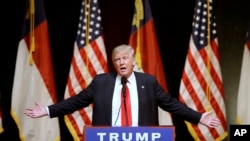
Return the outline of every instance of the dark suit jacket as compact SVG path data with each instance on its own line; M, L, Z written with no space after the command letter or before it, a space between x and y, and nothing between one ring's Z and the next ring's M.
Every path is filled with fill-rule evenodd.
M101 74L96 76L88 87L75 96L60 102L54 105L49 106L50 117L56 117L61 116L72 113L77 110L87 106L93 102L93 110L92 125L99 125L110 126L112 123L111 117L112 107L112 100L115 82L117 74L115 73L107 73L105 74ZM201 118L201 114L187 107L183 104L179 102L176 98L171 97L171 95L166 93L158 83L155 77L151 75L143 73L135 72L135 76L137 84L139 105L139 117L138 122L139 126L154 126L159 125L158 116L158 106L165 110L170 112L174 114L180 115L184 119L192 123L197 124Z

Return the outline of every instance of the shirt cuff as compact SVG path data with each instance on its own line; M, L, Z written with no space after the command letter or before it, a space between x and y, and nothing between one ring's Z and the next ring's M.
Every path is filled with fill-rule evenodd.
M47 105L45 108L47 112L47 115L50 117L49 109Z

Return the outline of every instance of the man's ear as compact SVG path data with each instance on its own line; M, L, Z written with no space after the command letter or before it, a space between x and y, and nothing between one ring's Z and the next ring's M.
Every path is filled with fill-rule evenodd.
M134 67L136 64L136 62L134 58L133 65Z

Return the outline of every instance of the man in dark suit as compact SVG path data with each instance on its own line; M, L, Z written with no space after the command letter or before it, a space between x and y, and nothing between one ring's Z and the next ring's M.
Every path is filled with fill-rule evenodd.
M126 78L126 82L129 88L130 93L132 120L131 126L155 126L159 125L158 116L158 106L164 110L174 114L180 115L184 119L194 124L200 123L210 127L216 127L220 124L220 120L212 116L210 112L200 113L186 106L173 97L169 94L167 94L159 84L155 77L149 74L137 72L134 71L135 61L133 48L127 45L121 45L113 49L112 55L112 59L116 72L114 73L110 73L100 74L96 76L87 88L75 96L64 100L56 104L45 107L38 103L36 103L34 108L29 108L24 111L26 115L32 118L39 118L47 115L51 117L51 118L70 114L77 110L88 106L88 105L93 103L92 125L118 126L122 126L121 113L120 113L122 102L120 101L121 97L121 88L122 90L121 78Z

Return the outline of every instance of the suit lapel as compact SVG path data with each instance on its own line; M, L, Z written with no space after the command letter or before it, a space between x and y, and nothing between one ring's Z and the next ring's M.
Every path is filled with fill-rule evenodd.
M106 83L108 84L104 86L106 86L105 93L105 106L108 107L104 109L107 109L107 114L108 124L110 124L111 126L112 122L112 102L114 90L115 82L116 78L116 74L112 73L107 77L111 77L110 78L106 79L110 81Z
M143 115L139 112L141 112L141 108L143 108L142 103L140 99L144 99L145 95L145 86L143 82L143 76L142 78L140 74L135 72L134 74L135 74L136 81L137 85L138 97L138 107L139 105L138 110L139 108L138 115L138 123L140 126L141 120L142 117L139 115Z

